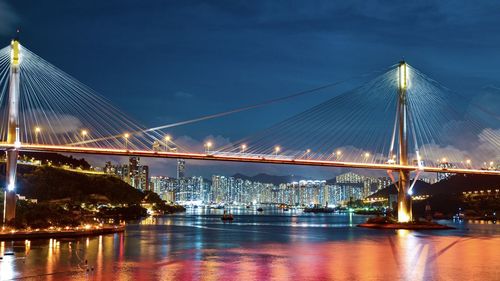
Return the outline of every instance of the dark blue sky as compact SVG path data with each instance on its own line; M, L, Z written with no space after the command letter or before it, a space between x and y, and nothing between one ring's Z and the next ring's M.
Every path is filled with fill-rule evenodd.
M206 114L218 112L311 88L391 65L403 57L411 64L449 87L471 95L486 85L500 85L500 4L496 1L385 1L118 1L10 1L0 0L0 41L7 45L17 26L22 30L22 43L31 50L99 92L124 111L148 127L179 121ZM210 134L235 140L259 130L331 97L327 92L212 121L176 128L171 132L175 136L187 135L201 140ZM246 166L229 167L216 165L209 168L193 168L192 173L231 173ZM294 173L297 169L272 167L272 171L278 173ZM299 171L316 175L320 170L302 169ZM269 168L252 166L251 174ZM156 174L163 173L163 165L158 165L154 170ZM166 164L167 173L173 173L171 164Z

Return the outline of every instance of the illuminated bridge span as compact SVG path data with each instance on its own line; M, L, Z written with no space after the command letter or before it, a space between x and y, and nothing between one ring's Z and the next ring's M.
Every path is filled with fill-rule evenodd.
M500 175L497 166L500 160L500 134L498 113L489 111L486 107L443 86L403 61L382 71L369 73L287 96L228 111L152 128L143 127L91 89L22 46L16 38L10 45L0 50L0 112L3 124L0 128L0 147L6 151L6 189L4 220L15 217L15 191L18 151L31 151L150 157L316 166L386 170L398 188L398 220L404 223L411 220L411 197L413 185L422 172L437 172L471 174ZM333 98L243 139L221 145L208 138L202 144L194 145L172 135L176 127L236 113L303 95L328 91ZM336 93L337 86L359 80L359 86L345 93Z

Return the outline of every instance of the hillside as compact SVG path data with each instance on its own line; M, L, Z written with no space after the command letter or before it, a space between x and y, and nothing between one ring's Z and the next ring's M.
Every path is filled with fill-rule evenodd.
M369 198L384 197L388 197L390 193L391 194L397 194L397 190L395 185L391 184L385 188L380 190L369 196ZM433 186L430 184L419 180L418 179L413 188L413 191L415 195L419 195L426 191L431 190L429 189Z
M18 165L17 190L18 193L29 198L35 198L41 201L45 201L69 198L74 202L91 202L97 198L106 200L107 199L112 203L139 203L145 195L140 191L135 189L126 183L115 177L104 175L91 175L73 172L55 168L43 166L36 166ZM0 177L0 181L5 181L3 172ZM4 164L0 164L0 169L5 170Z
M79 167L85 170L90 169L91 165L83 158L77 159L72 156L67 156L60 154L56 153L34 152L19 152L19 159L24 160L32 159L39 160L45 165L49 160L54 166L61 166L66 165L72 167L70 168L75 168Z
M500 188L500 176L476 175L454 175L442 181L432 184L433 185L418 180L413 189L415 195L419 195L424 194L428 195L449 194L459 194L465 191L471 191L489 189L496 189ZM392 184L385 188L376 192L370 196L371 198L378 197L386 197L390 194L397 194L396 187Z

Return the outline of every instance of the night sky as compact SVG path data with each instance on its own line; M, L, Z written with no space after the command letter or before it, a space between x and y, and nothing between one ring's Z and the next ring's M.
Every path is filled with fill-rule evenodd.
M409 63L445 85L466 95L477 95L480 100L485 86L500 88L500 3L496 1L372 1L119 1L54 1L0 0L0 42L7 46L17 27L21 28L21 41L26 47L94 89L124 111L147 127L167 124L291 94L392 65L404 57ZM172 136L188 136L200 141L209 136L230 141L244 137L325 100L337 93L326 92L219 119L176 128L171 131ZM188 162L188 174L208 176L213 173L230 174L237 172L252 174L263 172L278 174L300 174L313 177L330 178L341 170L306 168ZM160 160L146 160L152 167L153 174L175 175L174 161ZM492 110L498 111L498 104L491 104Z

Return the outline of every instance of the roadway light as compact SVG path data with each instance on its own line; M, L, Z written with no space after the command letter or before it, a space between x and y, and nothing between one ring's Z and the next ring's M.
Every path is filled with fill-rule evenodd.
M35 126L35 143L37 144L39 143L38 138L39 133L41 132L41 128L37 126L36 128Z
M85 141L86 136L88 135L88 131L84 129L84 130L81 131L82 141Z
M130 136L130 134L128 133L126 133L122 136L124 136L125 142L125 148L127 151L128 147L128 140Z
M370 156L370 154L371 153L367 152L364 154L365 158L371 157Z
M169 146L168 144L171 140L171 136L167 134L164 138L165 140L165 151L168 151L169 150Z
M310 153L311 151L311 149L307 149L306 152L306 153Z
M280 152L281 149L280 146L275 146L274 150L276 155Z
M442 160L443 163L446 163L447 161L447 159L443 157Z
M207 152L206 150L207 154L209 152L211 147L212 147L213 143L211 141L207 141L209 142L206 142L205 147L206 145L206 148Z
M247 146L246 144L242 144L241 147L241 151L244 152L246 150Z
M336 153L337 156L339 156L343 153L342 152L341 150L337 150Z

